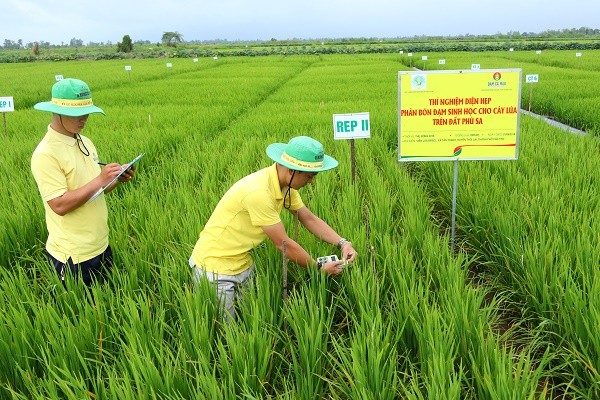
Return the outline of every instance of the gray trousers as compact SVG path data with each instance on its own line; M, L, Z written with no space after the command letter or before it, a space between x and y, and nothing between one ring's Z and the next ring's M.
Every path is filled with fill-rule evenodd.
M219 274L208 272L196 265L190 257L189 264L193 269L193 279L196 286L204 277L215 286L217 293L217 297L224 308L223 318L227 321L236 319L235 308L235 302L243 299L242 289L246 288L253 276L254 268L254 262L248 270L236 275L231 275Z

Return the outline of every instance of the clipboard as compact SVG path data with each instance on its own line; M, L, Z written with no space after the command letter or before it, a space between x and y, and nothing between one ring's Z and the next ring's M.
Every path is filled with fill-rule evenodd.
M127 171L138 161L143 157L145 153L141 153L136 157L129 163L127 165L121 172L106 185L102 188L88 200L88 202L94 200L99 196L118 179L122 175Z

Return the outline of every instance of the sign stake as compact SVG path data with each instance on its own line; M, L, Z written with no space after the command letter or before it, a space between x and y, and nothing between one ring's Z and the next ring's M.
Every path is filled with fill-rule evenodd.
M352 181L353 185L355 183L356 173L355 152L355 139L351 138L350 141L351 162L351 171Z
M529 102L528 111L531 112L532 106L532 98L533 88L533 84L530 84L530 89Z
M450 245L453 252L455 251L455 242L456 220L457 197L458 187L458 159L454 159L454 175L453 184L452 205L451 228L451 240Z

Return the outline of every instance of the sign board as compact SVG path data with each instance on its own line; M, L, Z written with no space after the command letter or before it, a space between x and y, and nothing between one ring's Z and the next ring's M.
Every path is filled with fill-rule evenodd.
M518 158L519 116L521 97L521 69L501 69L497 70L400 71L398 77L398 161L440 161L467 160L501 160Z
M338 140L341 139L345 139L370 138L370 117L369 112L360 112L362 113L342 114L334 114L333 117L334 139Z
M543 52L541 50L537 50L536 53L538 55L539 55Z
M414 53L411 52L407 53L408 58L409 57L412 57L414 55L412 54Z
M446 63L445 59L441 59L438 61L439 65L444 65Z
M55 80L58 81L64 80L63 79L63 75L55 75Z
M13 97L0 97L0 112L14 112L14 102Z
M166 67L168 68L172 68L172 63L168 62L170 63L166 63Z
M529 74L527 75L526 76L526 83L536 83L539 81L538 76L538 74Z
M424 55L423 57L422 55L422 60L425 61L428 59L428 56Z
M480 70L480 64L472 64L471 66L471 70Z
M401 56L404 52L405 51L400 50L399 54L400 52Z
M576 57L581 57L582 55L582 53L581 52L577 52L576 55Z
M509 52L513 52L514 50L515 49L511 47L510 49L509 47Z
M125 70L127 71L131 71L132 69L132 67L130 66L125 66Z
M195 63L199 62L198 61L198 58L194 58L193 61Z

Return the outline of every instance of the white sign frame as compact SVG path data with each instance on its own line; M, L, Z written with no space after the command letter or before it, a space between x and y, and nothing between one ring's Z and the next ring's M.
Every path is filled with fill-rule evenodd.
M370 112L358 112L360 113L338 114L333 114L333 122L334 140L360 139L371 138L370 129ZM350 132L340 132L337 128L340 123L345 125L349 124L349 127L353 130ZM355 128L359 128L360 130L354 131Z
M528 74L525 79L526 83L535 83L539 82L539 78L538 74Z
M9 96L5 97L0 97L0 112L4 113L5 112L14 112L14 100L12 96Z

